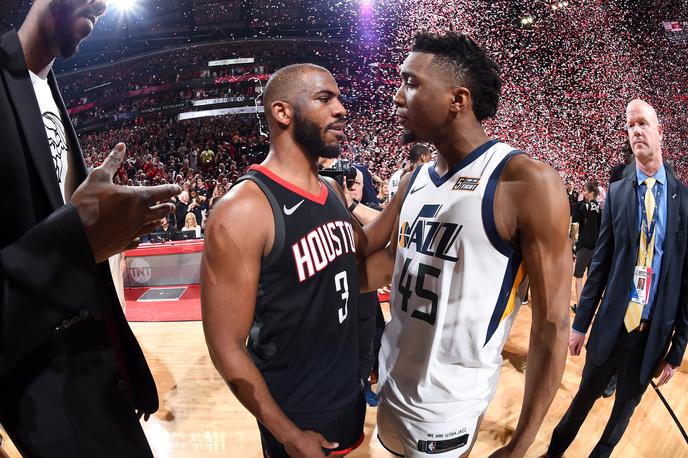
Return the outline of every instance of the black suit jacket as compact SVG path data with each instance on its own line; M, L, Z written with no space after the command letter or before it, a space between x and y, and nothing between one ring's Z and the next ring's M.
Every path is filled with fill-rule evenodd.
M631 283L637 258L639 240L637 186L637 173L633 172L611 185L604 207L600 232L587 281L583 289L573 325L576 330L587 331L596 313L587 347L588 356L595 365L601 365L610 353L621 332L630 294ZM651 314L651 325L640 373L641 383L646 383L652 376L662 358L673 365L680 366L688 338L688 259L686 255L688 220L688 189L676 179L672 173L667 173L667 221L661 270Z
M141 350L126 321L116 295L108 263L96 264L76 208L63 204L42 118L16 31L11 31L0 37L0 212L9 223L0 226L0 420L12 436L12 430L37 429L42 412L58 409L77 427L83 421L99 422L101 413L95 408L106 400L92 398L109 392L111 382L117 384L119 391L129 391L137 409L150 413L157 410L158 400L154 382ZM79 183L88 175L76 135L51 72L49 82L64 124Z

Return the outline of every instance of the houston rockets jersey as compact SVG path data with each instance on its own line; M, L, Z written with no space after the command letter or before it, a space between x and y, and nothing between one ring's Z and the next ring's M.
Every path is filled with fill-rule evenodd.
M438 175L432 162L417 168L411 180L401 209L390 304L392 317L383 336L380 358L380 397L403 418L426 422L449 422L455 419L479 416L484 411L495 392L502 360L501 352L520 304L517 289L525 275L521 256L499 237L494 221L493 208L496 187L501 173L509 158L518 153L506 144L492 140L479 147L443 176Z
M254 165L244 179L251 179L260 187L270 202L275 220L275 239L272 250L262 262L254 319L247 346L250 355L262 374L274 399L285 412L315 414L337 410L354 402L361 389L358 363L357 304L359 281L351 216L334 190L322 181L320 195L312 195L285 181L265 167Z

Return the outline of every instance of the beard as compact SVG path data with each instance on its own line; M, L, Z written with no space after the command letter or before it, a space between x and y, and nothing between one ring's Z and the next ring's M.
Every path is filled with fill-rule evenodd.
M341 146L339 142L329 145L324 141L322 132L318 125L303 117L298 109L294 110L294 135L295 141L303 147L311 159L316 160L321 157L330 159L339 157L341 150Z
M402 143L403 145L407 145L411 143L415 143L417 141L417 137L416 134L407 129L404 129L402 135Z
M60 57L67 58L72 57L78 50L80 42L74 38L74 25L75 7L71 5L68 0L52 0L49 8L50 14L55 18L55 43L60 53Z

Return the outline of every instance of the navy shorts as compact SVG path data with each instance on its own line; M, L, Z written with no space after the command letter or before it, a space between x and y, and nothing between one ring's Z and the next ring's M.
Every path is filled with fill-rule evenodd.
M363 442L364 436L363 430L365 421L366 405L362 391L356 401L341 409L336 411L318 414L286 414L300 429L316 431L324 436L326 440L339 443L339 448L329 451L324 451L327 456L341 456L351 452ZM264 458L290 458L284 447L260 422L259 427Z

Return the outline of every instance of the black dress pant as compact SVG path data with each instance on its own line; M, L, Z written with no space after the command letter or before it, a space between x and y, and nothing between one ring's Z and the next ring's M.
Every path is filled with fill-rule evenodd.
M621 438L635 409L639 403L649 384L649 380L641 384L639 375L648 332L635 331L628 334L623 327L616 344L606 361L601 366L594 366L588 356L584 367L580 387L565 415L554 430L548 451L548 456L558 456L565 452L577 434L581 426L595 402L602 394L614 373L618 373L618 380L616 396L611 415L600 439L592 451L589 457L608 457Z

